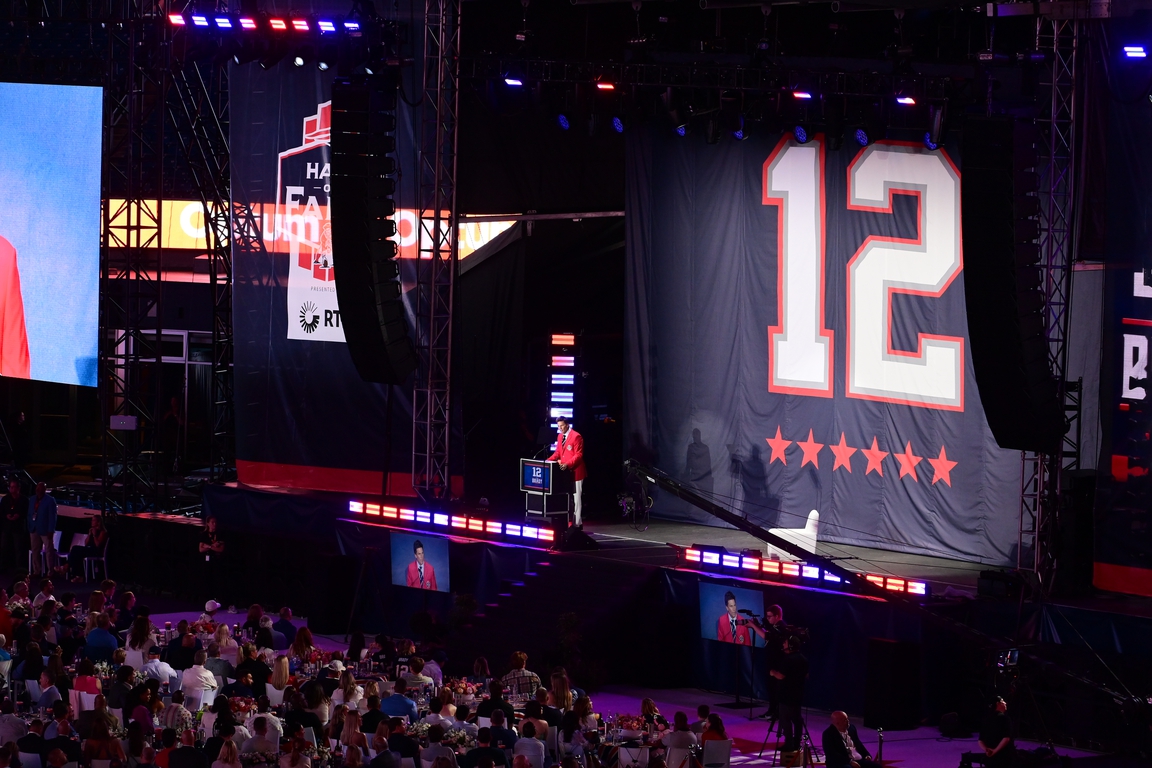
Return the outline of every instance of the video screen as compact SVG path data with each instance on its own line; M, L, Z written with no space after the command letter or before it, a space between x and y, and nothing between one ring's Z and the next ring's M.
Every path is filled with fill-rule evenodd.
M0 82L0 106L7 116L0 125L0 143L5 151L0 160L0 185L8 201L0 211L0 375L87 386L97 386L98 312L101 222L102 88Z
M450 590L449 560L448 541L434 536L391 533L391 553L392 585L435 591L446 592Z
M748 611L757 616L764 616L763 594L756 591L712 583L700 582L699 586L701 637L705 639L753 647L765 647L763 631L752 621L753 616L740 611Z

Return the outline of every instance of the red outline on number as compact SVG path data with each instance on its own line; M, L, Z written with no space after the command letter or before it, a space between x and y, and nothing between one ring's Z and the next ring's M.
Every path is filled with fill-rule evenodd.
M846 208L850 210L892 214L895 194L914 196L917 201L917 237L913 239L898 238L869 235L847 262L845 289L847 306L846 327L846 363L845 396L849 398L891 403L948 411L964 412L966 370L964 337L917 333L917 351L894 350L892 346L892 294L897 293L938 298L942 296L963 270L962 207L957 216L959 265L940 291L922 291L888 286L886 301L886 343L888 355L923 358L923 340L928 339L959 342L959 405L945 405L851 392L852 298L852 265L872 241L921 245L922 241L921 220L922 204L920 191L888 187L888 207L852 206L852 173L857 162L868 150L857 154L847 167L846 188ZM872 145L922 147L920 143L908 141L882 140ZM961 173L945 150L939 151L959 179Z
M816 134L813 140L819 144L818 176L820 229L819 266L819 313L820 337L828 339L828 384L825 390L774 385L773 335L784 333L784 322L783 241L785 232L784 199L769 197L768 171L770 166L781 152L792 142L791 137L784 135L762 166L762 205L775 205L777 212L777 309L778 325L768 327L768 392L830 398L834 397L834 356L835 352L834 331L826 327L826 274L827 268L826 245L826 146L823 134Z

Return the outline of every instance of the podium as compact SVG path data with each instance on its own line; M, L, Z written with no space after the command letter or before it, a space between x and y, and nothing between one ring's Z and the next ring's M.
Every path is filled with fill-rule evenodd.
M534 517L547 518L553 516L568 516L572 508L573 478L572 472L560 470L559 462L522 458L520 462L520 486L526 497L526 517Z

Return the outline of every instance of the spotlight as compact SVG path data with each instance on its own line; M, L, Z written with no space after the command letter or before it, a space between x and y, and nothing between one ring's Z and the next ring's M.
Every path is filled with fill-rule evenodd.
M562 130L566 131L570 129L570 122L567 116L563 114L559 114L557 119L559 126Z
M186 21L183 15L176 13L171 13L168 17L171 24L177 26L186 26Z
M1124 53L1127 58L1147 58L1147 53L1145 47L1141 45L1135 45L1131 46L1123 46Z
M294 57L293 62L296 67L303 67L305 63L304 57L298 55Z
M792 93L793 98L803 100L812 100L812 95L810 92L799 90L793 90Z
M344 28L350 33L358 33L360 30L360 24L356 21L347 20L343 22Z
M292 19L292 25L295 30L305 32L309 31L309 24L307 20L303 19Z
M324 61L319 61L317 66L320 71L328 71L329 67L328 63Z
M870 142L870 138L867 132L864 128L856 128L853 135L855 140L860 146L864 147L868 146Z
M507 76L503 79L507 86L514 87L521 87L523 84L522 80L512 76Z
M916 104L915 98L905 95L898 95L896 98L896 103L907 106L912 106Z
M623 133L624 129L624 125L622 120L618 117L614 116L612 119L612 123L614 130L618 133Z
M743 115L738 116L738 122L736 130L733 131L733 138L738 141L743 141L747 139L748 135L745 129L745 119Z
M798 124L793 127L793 134L795 138L800 144L806 144L809 140L809 136L805 126Z
M688 132L688 126L686 123L678 126L675 129L676 134L681 137L685 137Z
M615 89L615 85L611 82L607 81L597 81L596 84L597 89L603 91L611 91Z

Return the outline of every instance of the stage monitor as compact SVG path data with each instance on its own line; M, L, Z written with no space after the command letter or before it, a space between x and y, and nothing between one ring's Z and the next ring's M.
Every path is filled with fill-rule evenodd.
M393 585L444 592L448 592L450 588L449 549L447 540L433 536L391 533L391 565Z
M0 213L0 376L91 386L97 385L101 219L102 88L0 82L0 106L7 115L0 130L4 154L0 161L0 185L8 201Z
M764 616L763 594L757 591L700 581L699 588L701 637L708 640L757 647L765 647L764 641L751 621L752 617L739 611L748 610L758 616Z

